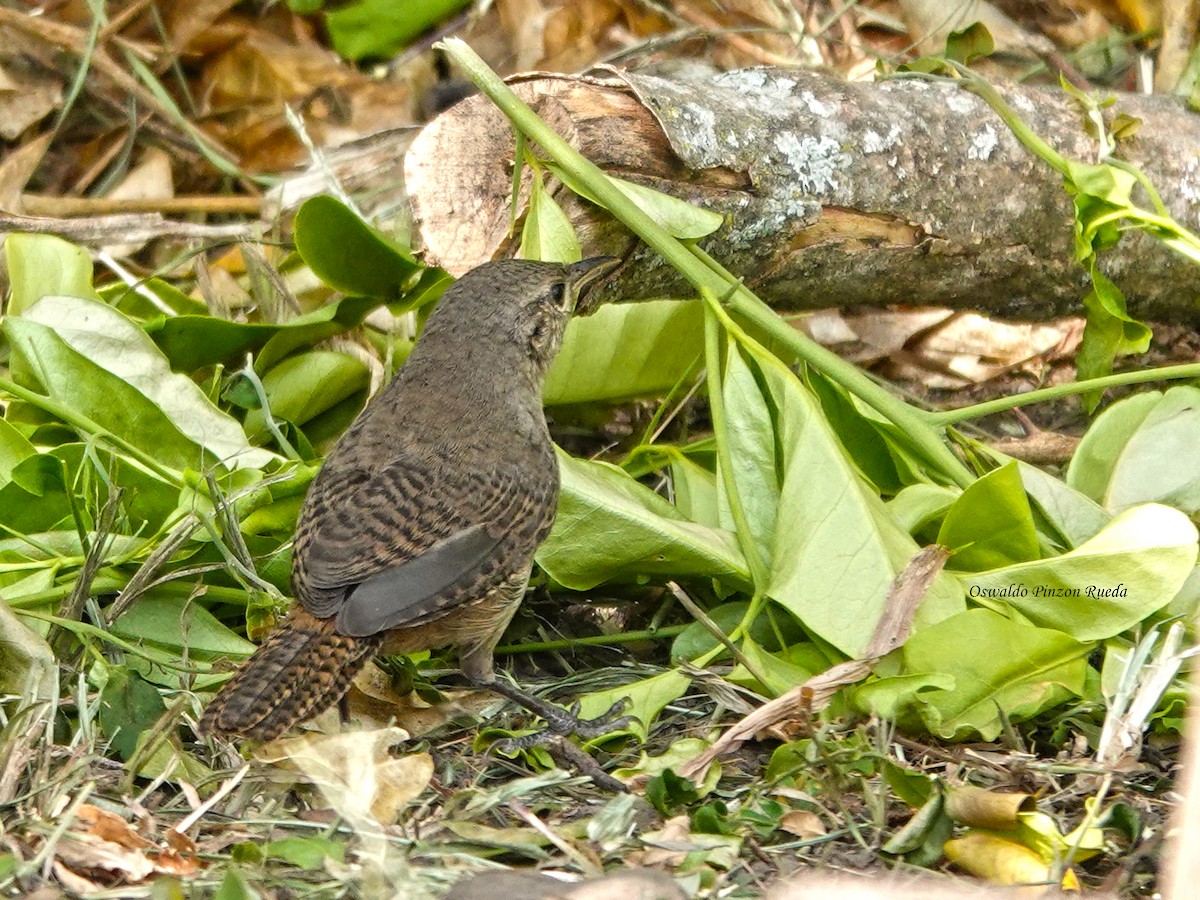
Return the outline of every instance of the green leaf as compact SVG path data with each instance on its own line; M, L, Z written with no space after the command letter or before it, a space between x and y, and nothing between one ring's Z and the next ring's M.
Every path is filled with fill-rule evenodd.
M1111 515L1083 493L1070 487L1062 481L1034 466L1018 462L1022 483L1029 497L1050 524L1058 533L1069 548L1076 548L1098 533L1111 519Z
M904 488L891 500L887 503L888 510L902 528L914 535L927 526L939 520L961 494L959 490L944 486L925 483L917 483Z
M898 450L896 442L889 433L895 426L843 388L810 367L805 370L805 382L820 403L826 419L848 455L880 493L894 494L901 490L905 482L896 458L908 452Z
M363 402L370 383L370 370L359 358L343 353L324 350L316 350L288 357L271 370L261 379L272 417L301 425L332 409L343 401L357 397ZM265 440L269 435L264 415L260 410L252 410L246 414L245 429L251 440Z
M699 524L715 528L720 528L720 517L717 486L715 473L695 462L683 453L673 456L669 464L676 508L688 519Z
M390 300L398 299L409 282L421 267L408 250L386 237L363 220L358 214L331 196L317 196L305 201L296 214L294 228L294 242L303 260L322 281L347 295L364 295ZM397 9L406 9L413 5L393 6Z
M249 885L245 877L236 866L229 864L226 868L224 876L217 890L213 895L213 900L261 900L261 895Z
M10 316L22 315L42 297L59 295L95 299L99 298L92 286L93 270L91 259L86 250L55 236L19 233L7 235L5 249L10 287L10 294L6 314Z
M687 521L670 503L612 465L576 459L558 451L562 483L557 517L551 535L538 551L537 562L558 583L575 590L587 590L608 580L649 575L672 577L709 576L745 586L750 574L731 534Z
M25 624L7 603L0 601L0 692L11 697L23 698L27 703L48 702L59 696L59 666L51 648L44 638Z
M1038 539L1032 513L1017 464L1013 462L985 475L966 488L947 512L937 539L938 543L955 551L948 564L956 570L977 571L997 568L1009 564L1038 559L1040 555Z
M947 36L946 57L967 64L978 58L990 56L995 50L995 45L992 36L986 26L981 22L976 22L962 30L952 32Z
M1014 608L1036 624L1054 628L1081 641L1101 640L1123 632L1166 605L1178 593L1195 566L1198 552L1196 526L1181 512L1158 504L1146 504L1122 512L1094 537L1068 553L1052 558L963 576L969 596L984 604Z
M548 406L598 401L619 402L666 393L686 375L699 357L703 333L703 308L698 302L648 301L636 303L602 305L593 315L574 318L569 322L562 347L547 376L543 399Z
M1151 328L1128 315L1124 293L1093 264L1091 268L1092 289L1083 299L1087 319L1076 361L1079 379L1091 379L1111 374L1114 360L1119 356L1145 352L1148 348L1152 335ZM1099 392L1087 395L1086 405L1090 412L1099 402Z
M540 172L534 172L529 204L522 230L519 254L520 258L552 262L571 263L581 261L581 248L573 227L562 209L546 189Z
M360 324L364 317L383 302L378 298L354 296L333 302L284 324L240 323L205 315L158 316L144 323L143 327L168 358L174 371L189 373L206 366L227 362L240 362L244 353L263 348L255 361L256 370L264 372L296 348L307 347L346 331Z
M718 647L718 641L701 622L693 622L673 640L670 655L672 659L694 659ZM739 625L749 608L749 601L736 601L722 604L706 613L724 635L728 635ZM770 618L766 615L759 615L750 624L747 635L753 642L770 651L780 650L781 646ZM776 614L785 643L790 644L801 641L804 635L795 622L788 617Z
M855 692L855 701L862 707L911 728L918 722L932 733L948 739L961 740L977 736L989 741L998 737L1006 721L1019 722L1083 693L1091 644L1082 643L1061 632L1018 623L989 610L975 609L956 615L913 635L899 652L903 674L864 685Z
M874 490L868 488L830 428L813 396L796 376L771 357L752 358L752 368L740 351L731 351L725 384L738 487L759 546L769 547L772 570L767 592L815 634L849 656L860 656L875 628L892 580L918 551L917 543L892 518ZM918 628L963 610L962 590L950 575L941 574L918 611Z
M39 385L52 400L72 408L170 468L204 470L219 461L232 468L248 466L263 467L278 457L250 445L238 422L215 407L197 385L184 376L172 373L165 357L144 332L122 314L95 300L54 296L39 299L21 316L6 316L3 327L14 349L14 373L19 379Z
M1164 394L1157 391L1148 391L1116 402L1097 417L1082 439L1073 456L1066 473L1066 484L1103 505L1114 469L1127 443L1161 400Z
M1152 392L1115 404L1100 417L1081 443L1068 475L1085 481L1107 510L1117 512L1144 502L1162 502L1193 516L1200 512L1200 440L1200 389L1192 386L1176 386L1164 393ZM1094 461L1101 453L1104 457L1097 465Z
M609 181L660 226L680 240L698 240L716 231L724 222L724 217L719 213L696 206L683 200L648 187L608 175ZM598 206L605 207L582 183L560 167L551 163L547 166L568 188Z
M298 837L269 841L263 849L266 858L278 858L302 869L317 870L322 868L326 858L342 863L345 857L345 844L336 841L317 837Z
M143 680L137 673L125 668L113 666L108 669L108 678L100 695L99 722L112 747L122 759L127 761L134 757L140 736L145 732L150 731L167 708L157 688Z
M325 14L325 20L335 52L347 60L356 61L373 57L389 57L434 25L447 19L468 5L468 0L425 0L419 3L396 3L391 0L358 0Z
M254 652L256 646L237 635L196 602L175 596L157 594L152 589L114 622L111 629L114 634L129 641L142 642L155 647L185 652L193 658L208 661L220 658L244 659Z
M11 480L13 468L24 459L37 454L36 449L22 433L5 419L0 418L0 486Z

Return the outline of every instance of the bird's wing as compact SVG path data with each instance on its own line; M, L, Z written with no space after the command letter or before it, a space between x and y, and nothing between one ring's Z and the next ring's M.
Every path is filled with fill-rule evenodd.
M353 636L368 636L393 627L430 620L461 602L479 598L491 583L508 576L507 568L526 565L552 516L556 490L553 480L529 477L515 468L495 467L469 471L452 471L400 458L373 472L353 470L324 479L308 502L297 537L297 589L305 608L318 617L337 616L338 631Z

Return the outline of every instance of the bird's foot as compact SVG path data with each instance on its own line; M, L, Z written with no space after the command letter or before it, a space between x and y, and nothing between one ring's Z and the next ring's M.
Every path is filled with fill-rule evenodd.
M623 714L628 701L620 700L601 716L591 719L579 719L579 703L574 704L568 709L549 702L520 690L513 685L497 680L491 680L483 683L485 687L519 705L543 719L547 723L545 728L531 734L499 741L495 745L500 752L511 753L541 745L557 737L574 735L586 739L598 737L623 727L632 722L632 717Z

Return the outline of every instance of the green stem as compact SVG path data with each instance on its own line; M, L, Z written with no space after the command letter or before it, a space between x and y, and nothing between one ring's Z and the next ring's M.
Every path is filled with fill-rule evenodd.
M582 156L523 103L464 41L449 38L437 45L453 59L467 77L504 113L517 129L539 145L569 176L582 184L613 216L643 240L697 289L721 298L730 294L729 307L739 316L759 326L786 345L794 353L881 413L898 427L898 439L908 441L921 456L934 464L946 477L964 487L975 479L973 475L954 455L928 423L925 414L908 406L880 387L857 368L784 323L775 312L700 249L680 242L620 191L596 165Z
M8 379L0 378L0 390L24 401L56 417L66 424L84 433L105 441L135 460L155 475L175 486L182 487L184 483L181 474L162 465L151 456L121 437L109 431L90 418L58 401L25 388Z
M1005 397L961 408L926 414L929 420L937 426L947 426L1028 405L1115 387L1164 380L1200 378L1200 364L1188 364L1109 375L1065 384Z
M74 578L69 582L7 601L8 605L17 610L22 610L59 601L69 595L74 586ZM203 596L216 602L240 605L249 604L251 597L250 593L242 589L223 586L205 585ZM101 575L94 580L91 587L91 595L118 595L128 585L128 579L110 575ZM195 593L195 585L177 580L164 582L154 586L153 591L167 596L188 598Z

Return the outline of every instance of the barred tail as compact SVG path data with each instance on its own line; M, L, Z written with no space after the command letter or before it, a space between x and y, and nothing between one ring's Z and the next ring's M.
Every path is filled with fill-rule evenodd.
M200 732L235 734L259 741L271 740L338 701L348 689L352 680L379 648L380 637L355 638L336 633L333 619L319 619L296 606L279 627L274 630L251 658L221 689L205 711L200 723Z

